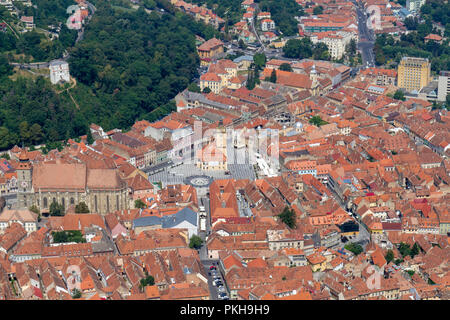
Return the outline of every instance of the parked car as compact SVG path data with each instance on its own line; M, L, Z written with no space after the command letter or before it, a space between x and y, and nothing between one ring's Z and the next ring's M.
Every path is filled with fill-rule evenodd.
M216 270L216 267L213 265L211 265L209 269L212 270Z

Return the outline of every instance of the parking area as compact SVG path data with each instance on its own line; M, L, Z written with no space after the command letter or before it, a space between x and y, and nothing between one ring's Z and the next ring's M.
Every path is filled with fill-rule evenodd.
M211 261L213 260L206 261L202 261L204 267L206 271L208 280L208 284L210 292L210 300L229 300L229 294L226 288L225 281L223 276L220 271L218 267L218 260Z

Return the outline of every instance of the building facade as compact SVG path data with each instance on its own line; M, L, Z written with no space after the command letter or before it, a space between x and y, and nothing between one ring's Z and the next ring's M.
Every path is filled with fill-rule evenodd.
M405 6L407 10L411 12L415 11L419 11L420 7L425 4L425 0L407 0Z
M95 213L106 214L113 211L128 209L129 205L127 189L128 189L126 182L120 178L117 169L93 169L87 168L85 164L79 163L40 163L33 166L26 157L22 153L18 170L18 182L19 188L17 198L18 208L28 208L34 204L44 213L49 211L51 203L55 202L63 205L66 211L70 206L74 206L81 202L85 202L88 205L90 212Z
M223 42L218 39L214 38L213 38L201 44L198 48L197 47L199 58L200 56L200 61L202 66L206 66L209 65L216 56L224 52L223 43Z
M450 91L450 71L441 71L439 75L438 86L438 101L446 101L446 98Z
M69 66L67 62L59 60L55 60L51 62L50 63L49 67L50 71L50 79L52 84L57 84L61 82L70 82L70 79Z
M409 92L418 92L430 82L431 65L428 59L412 57L403 57L398 67L398 87L406 90Z

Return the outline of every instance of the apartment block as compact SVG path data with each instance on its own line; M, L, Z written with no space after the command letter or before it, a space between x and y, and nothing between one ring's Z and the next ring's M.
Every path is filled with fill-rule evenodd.
M418 92L430 82L431 65L428 59L412 57L403 57L398 67L398 87L406 90L410 92L414 91Z

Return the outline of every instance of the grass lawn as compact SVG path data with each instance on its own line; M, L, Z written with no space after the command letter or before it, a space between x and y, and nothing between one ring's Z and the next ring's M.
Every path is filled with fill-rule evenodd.
M127 12L133 12L137 10L138 9L128 8L127 8L119 6L111 5L111 7L117 10Z
M34 80L40 75L47 76L49 75L49 69L32 69L33 73L26 69L20 69L17 67L13 68L14 73L8 77L15 82L19 76L20 77L30 78Z

